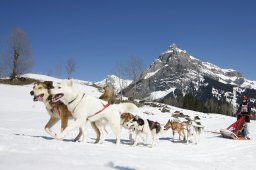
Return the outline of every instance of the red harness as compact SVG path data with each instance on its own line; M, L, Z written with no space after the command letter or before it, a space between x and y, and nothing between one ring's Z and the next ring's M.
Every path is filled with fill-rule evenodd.
M102 103L103 107L100 111L97 112L90 116L88 116L88 118L86 119L88 119L100 113L107 108L110 104L109 103L105 105Z

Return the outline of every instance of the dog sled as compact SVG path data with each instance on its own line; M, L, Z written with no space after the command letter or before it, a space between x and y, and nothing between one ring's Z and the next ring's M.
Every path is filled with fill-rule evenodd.
M240 117L235 123L231 124L228 128L224 129L222 129L220 131L220 135L221 133L222 137L236 140L247 140L247 137L246 139L243 132L245 120L244 116Z

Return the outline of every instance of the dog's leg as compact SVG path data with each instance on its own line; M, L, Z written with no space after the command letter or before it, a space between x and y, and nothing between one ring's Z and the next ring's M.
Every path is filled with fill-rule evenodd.
M195 143L198 144L198 140L199 142L198 137L198 129L195 129L195 136L194 134L195 138Z
M97 125L96 124L97 120L96 122L91 122L91 126L95 132L96 134L96 138L95 143L98 143L100 139L101 133Z
M82 117L84 118L78 118L74 121L76 122L74 122L65 128L65 130L56 136L57 141L58 140L62 140L67 134L68 133L74 129L80 127L82 127L86 122L86 118Z
M138 141L138 135L139 137L138 132L135 132L135 136L133 145L131 146L136 146Z
M183 138L183 142L186 142L186 135L184 130L182 130L181 133Z
M47 124L45 126L45 128L44 128L47 133L54 138L56 137L56 133L53 132L50 128L54 125L59 121L59 119L54 117L51 117Z
M149 133L146 133L145 137L146 135L145 140L145 144L148 145L149 145L148 139L149 135Z
M61 132L67 127L68 121L68 116L61 116Z
M116 137L116 144L119 145L120 144L120 140L121 136L120 138L121 134L120 129L121 129L120 122L118 123L109 122L110 126L110 127L115 135Z
M191 133L189 129L187 131L187 144L188 144L190 139Z
M102 144L105 140L105 126L103 125L98 125L98 126L100 133L100 137L98 142L96 143Z
M173 137L172 142L174 142L175 135L175 131L173 130L172 129Z
M130 130L129 133L129 140L134 143L134 132Z
M151 135L152 133L152 147L156 145L157 143L156 130L157 129L153 129Z
M78 141L79 142L83 142L86 137L85 131L83 127L83 126L79 128L79 134L75 137L74 142ZM82 135L82 139L81 137ZM85 139L85 141L86 141L86 140Z

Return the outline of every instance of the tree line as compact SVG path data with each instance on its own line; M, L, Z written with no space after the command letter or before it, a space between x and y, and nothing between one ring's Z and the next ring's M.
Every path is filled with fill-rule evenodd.
M213 98L205 101L198 100L196 97L191 94L187 94L184 96L179 96L175 98L174 97L170 97L162 101L163 103L186 109L202 112L207 113L217 113L225 115L232 116L233 114L233 112L232 105L229 103L221 101L219 101Z

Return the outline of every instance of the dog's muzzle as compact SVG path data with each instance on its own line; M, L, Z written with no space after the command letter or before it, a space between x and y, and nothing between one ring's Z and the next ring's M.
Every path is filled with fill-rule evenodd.
M31 91L30 94L32 97L34 95L34 91Z

